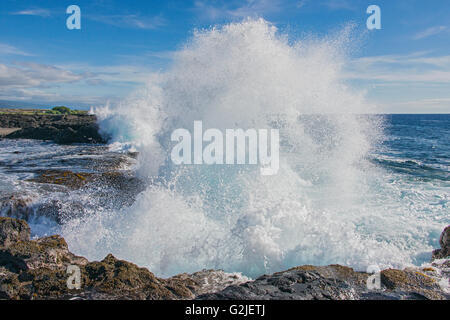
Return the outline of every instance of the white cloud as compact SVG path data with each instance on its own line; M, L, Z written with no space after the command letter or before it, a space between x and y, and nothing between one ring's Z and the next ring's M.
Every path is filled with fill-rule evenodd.
M350 79L356 79L377 81L386 82L400 82L404 83L413 82L438 83L450 83L450 55L444 56L426 56L425 51L406 55L388 55L358 58L349 63L348 67L345 74L345 78Z
M383 103L384 108L389 112L400 113L449 113L450 107L450 98L424 98L426 99L408 100L399 102L391 103Z
M203 0L197 0L194 5L194 10L197 11L198 15L208 20L212 20L230 18L242 18L258 16L262 16L269 13L278 12L283 8L280 0L250 0L235 2L237 1L222 1L213 3Z
M438 56L432 56L430 52L415 52L410 54L398 55L387 55L357 58L349 63L344 74L344 79L353 81L354 85L365 87L375 102L387 113L446 113L450 112L450 71L450 55Z
M296 5L297 9L299 9L305 6L309 0L299 0Z
M51 88L57 88L63 84L74 83L88 78L92 75L86 74L79 74L53 66L41 64L25 62L18 62L11 65L0 64L0 99L7 100L46 101L56 101L61 95L51 92Z
M276 0L247 0L246 4L233 10L228 11L229 14L235 17L243 18L257 14L265 14L273 12L280 11L281 7L281 3Z
M355 5L350 2L351 1L345 0L327 0L321 4L325 5L328 9L333 10L355 10Z
M127 94L147 81L152 71L145 67L139 66L118 65L112 66L93 66L85 64L58 65L50 65L28 62L16 62L8 65L0 63L0 100L58 103L78 104L97 105L102 104L109 100L114 100Z
M131 61L135 64L146 65L152 65L156 67L158 66L157 64L158 60L165 61L169 61L173 59L176 51L166 50L160 51L149 51L137 54L121 54L115 55L127 62Z
M176 51L150 51L146 53L145 56L158 58L159 59L172 59Z
M28 9L16 12L10 13L13 15L26 15L33 16L48 17L52 14L51 13L49 10L40 8L36 8L32 9Z
M87 14L82 16L98 22L115 26L120 27L143 29L156 29L165 26L168 22L161 15L151 16L143 16L139 14L106 15L101 15ZM24 15L33 16L48 17L52 15L52 13L50 10L41 8L33 8L11 13L13 15Z
M32 54L25 52L13 46L7 44L1 43L0 44L0 55L13 55L28 56L32 56Z
M122 65L100 66L93 66L86 64L68 64L63 67L73 71L89 70L90 78L100 80L99 83L132 83L137 85L145 83L148 79L149 75L154 71L151 69L143 66L137 65Z
M426 29L414 35L413 39L418 40L426 38L431 36L436 35L443 32L448 32L449 30L450 29L446 26L435 26Z
M141 29L151 30L160 28L166 25L167 23L166 19L159 15L150 17L138 15L139 14L130 14L126 15L86 15L86 18L99 22L106 24L112 25L118 27L132 28Z
M53 105L58 104L66 104L78 106L81 105L97 105L105 103L109 99L115 99L115 96L111 96L106 97L98 95L70 94L58 93L36 88L28 88L10 89L0 88L0 99L8 101L20 101L36 103L48 103Z
M82 74L78 74L52 66L48 65L26 62L18 62L9 66L4 64L0 64L0 85L3 87L44 87L56 83L74 82L81 80L87 76Z

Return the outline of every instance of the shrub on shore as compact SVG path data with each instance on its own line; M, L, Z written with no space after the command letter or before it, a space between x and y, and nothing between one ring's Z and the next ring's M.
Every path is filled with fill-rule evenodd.
M47 109L46 114L60 115L63 114L74 115L85 114L86 112L87 111L75 110L71 110L70 108L63 106L56 106L58 107L54 107L50 110L48 110Z
M25 115L64 115L62 114L71 115L83 115L88 113L88 111L84 110L73 110L67 107L55 107L52 109L19 109L21 108L16 109L2 108L0 106L0 115L8 115L12 114Z
M60 114L69 114L71 113L71 109L67 107L63 106L59 106L52 108L52 111L57 112Z

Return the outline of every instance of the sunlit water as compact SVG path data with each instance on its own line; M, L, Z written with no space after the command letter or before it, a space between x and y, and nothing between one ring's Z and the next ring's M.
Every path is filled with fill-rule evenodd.
M70 194L85 205L84 214L66 218L62 225L51 224L51 231L61 233L66 239L72 251L92 259L100 259L110 252L147 268L161 276L212 268L241 273L253 277L303 264L344 264L363 270L369 265L401 267L428 261L442 230L449 222L450 119L448 115L428 115L366 116L377 111L361 94L349 88L342 80L342 67L347 63L346 52L348 34L292 42L264 20L249 20L195 33L192 39L175 55L173 65L164 73L150 75L147 87L121 104L96 110L103 131L112 136L114 142L109 150L102 150L103 156L132 147L139 152L136 174L145 182L146 188L131 205L114 206L95 199L96 194L86 190ZM209 166L205 165L175 166L170 162L171 132L178 128L192 129L194 120L202 120L204 128L279 128L281 138L280 169L277 175L261 177L258 166ZM36 166L55 167L49 152L58 152L54 145L32 142L10 148L13 142L1 141L3 153L0 157L4 189L38 188L23 182L26 174L7 170L8 166L19 167L12 150L18 149L26 153L47 154L36 158ZM37 233L49 231L38 222L34 224ZM73 154L71 147L56 147Z

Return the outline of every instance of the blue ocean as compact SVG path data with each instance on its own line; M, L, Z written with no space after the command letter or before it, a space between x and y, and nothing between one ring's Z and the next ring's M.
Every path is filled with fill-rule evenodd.
M450 115L381 115L377 106L344 81L342 66L347 63L342 36L290 42L270 24L260 18L197 32L174 56L173 63L166 71L150 75L146 86L122 102L94 109L102 132L112 138L107 146L62 146L47 142L23 140L0 140L0 191L3 197L22 196L35 210L27 216L35 236L56 233L65 238L72 252L86 257L90 260L101 259L109 253L148 268L160 277L206 269L220 269L253 277L306 264L316 265L341 264L365 271L370 265L401 268L429 262L433 248L438 248L439 235L450 222ZM200 119L205 128L227 129L276 128L280 130L280 166L276 175L262 177L258 166L173 165L170 161L171 133L178 128L190 128ZM72 190L61 186L28 181L44 170L50 169L97 173L112 171L140 179L134 189L121 182L119 187L97 182Z
M386 123L385 132L388 138L384 141L379 153L372 161L393 172L403 174L410 177L411 181L443 181L443 186L450 181L450 114L395 114L393 115L385 115Z
M229 272L239 271L251 276L302 264L345 263L360 269L375 263L385 266L421 265L429 260L432 249L438 247L439 232L450 222L449 198L450 192L450 115L446 114L394 115L374 116L383 119L383 139L367 156L367 161L358 168L357 190L348 186L349 180L346 176L337 187L319 177L310 179L309 175L303 175L300 185L289 185L298 195L287 194L274 196L270 192L261 195L263 199L249 199L243 190L226 181L219 197L219 191L201 181L188 188L185 182L169 192L164 187L147 185L147 189L131 201L114 189L107 195L108 186L93 185L80 190L66 190L60 186L53 187L26 181L45 169L69 170L76 172L102 172L99 165L121 159L125 173L136 175L137 162L115 144L108 146L59 146L52 143L27 140L1 140L0 174L2 179L0 192L3 200L13 194L31 198L35 213L28 217L35 237L62 232L75 252L99 259L108 251L151 267L164 275L206 267L223 268ZM174 261L184 256L185 264L166 269L155 258L155 250L160 257L172 251L179 253ZM57 220L48 216L49 204L57 205L61 218ZM253 182L244 180L240 183L258 191L254 197L265 190ZM205 196L201 205L191 196ZM278 186L272 189L285 191L286 185ZM207 196L200 191L206 189L211 193ZM199 253L205 254L199 262ZM232 194L235 201L228 201ZM255 201L249 208L248 201Z

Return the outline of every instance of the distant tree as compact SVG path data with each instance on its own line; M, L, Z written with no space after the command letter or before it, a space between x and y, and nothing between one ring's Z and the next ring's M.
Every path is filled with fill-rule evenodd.
M71 109L67 107L63 106L59 106L52 108L52 110L62 114L71 114Z
M47 110L43 113L47 114L56 115L62 114L60 112L53 110Z

